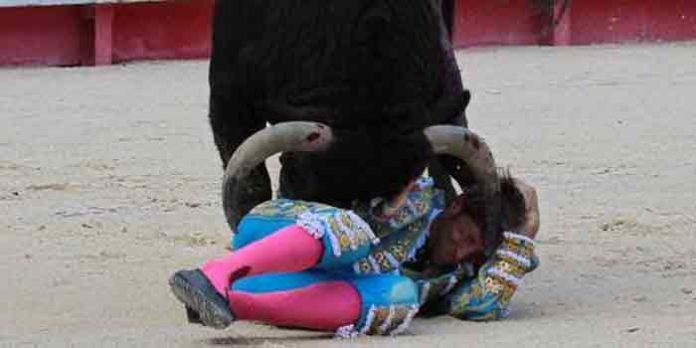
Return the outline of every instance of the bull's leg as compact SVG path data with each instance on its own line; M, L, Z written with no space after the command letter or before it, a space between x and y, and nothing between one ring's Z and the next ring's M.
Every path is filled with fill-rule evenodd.
M475 183L471 172L459 158L443 155L437 157L430 163L428 168L430 176L434 179L436 187L444 190L447 202L448 202L457 195L450 179L454 178L460 185L469 186ZM456 116L448 120L437 122L439 124L449 124L457 126L468 127L466 116L464 111L469 102L471 97L468 90L463 90L461 97L453 96L446 96L441 99L434 109L446 112L452 113Z
M432 123L437 124L447 124L468 127L466 110L471 98L470 92L463 88L462 80L451 41L452 36L455 5L455 0L435 0L437 14L440 18L441 27L440 44L442 52L442 96L431 106ZM450 176L454 177L459 183L473 183L471 175L463 174L460 168L464 165L459 159L448 156L439 156L429 164L429 173L434 178L436 187L444 190L448 201L456 195Z
M447 92L432 108L433 120L435 124L449 124L457 126L468 127L468 123L465 111L471 97L470 92L462 88L457 88L457 81L450 81L450 87ZM452 176L458 183L466 185L474 183L472 175L466 169L462 171L463 162L455 157L444 156L437 156L429 165L428 169L430 176L434 179L436 187L444 190L447 203L455 197L456 193L451 181ZM453 80L456 78L448 77Z
M442 0L441 6L441 10L445 25L447 29L450 40L452 38L454 28L455 6L455 0Z
M451 180L453 178L459 183L466 187L475 184L473 177L469 170L465 167L462 168L464 165L461 160L448 156L439 156L430 163L428 168L430 176L434 179L436 187L442 189L445 193L446 201L449 202L457 196Z
M430 176L434 179L436 187L444 190L446 199L448 202L457 195L451 181L451 176L459 183L463 185L473 184L474 181L470 171L461 167L466 165L459 159L449 156L438 156L430 163L428 168ZM468 127L468 124L465 112L471 97L468 90L463 90L460 92L455 89L451 94L443 96L433 107L434 122L438 124L449 124L457 126ZM455 116L448 119L442 119L449 114Z
M224 169L236 149L244 140L257 131L265 127L266 120L254 114L252 106L255 94L253 73L249 61L242 58L242 53L248 42L264 29L255 24L264 22L259 18L263 12L254 6L260 6L254 2L232 1L216 1L213 22L212 52L209 70L210 97L209 106L209 118L214 138ZM242 202L241 205L250 209L255 205L271 198L271 187L268 172L263 164L256 167L249 175L246 185L249 189L249 202Z
M240 101L213 95L210 99L210 112L209 116L215 142L224 168L239 145L250 136L257 131L264 128L266 122L254 118L249 106ZM268 172L264 164L255 167L248 177L246 185L249 189L249 202L242 202L241 205L250 209L261 202L272 199L270 179Z
M436 187L444 191L445 193L446 202L450 202L456 197L456 193L448 173L444 167L442 161L446 160L445 156L439 156L429 163L428 170L429 174L434 180Z

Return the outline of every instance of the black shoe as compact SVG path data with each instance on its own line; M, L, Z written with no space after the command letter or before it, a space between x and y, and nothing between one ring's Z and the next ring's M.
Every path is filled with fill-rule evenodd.
M230 325L235 319L229 307L228 301L219 294L204 274L199 270L182 270L177 272L170 278L169 283L171 290L178 299L185 304L189 321L200 321L203 325L219 329L223 329Z
M203 325L202 320L201 322L200 315L193 309L185 305L185 308L188 322L192 324L198 324Z

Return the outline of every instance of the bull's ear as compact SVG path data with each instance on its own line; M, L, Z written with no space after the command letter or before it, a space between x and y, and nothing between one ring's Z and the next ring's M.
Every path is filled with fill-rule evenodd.
M472 96L470 90L466 89L464 89L462 94L464 107L465 110L468 106L471 100Z

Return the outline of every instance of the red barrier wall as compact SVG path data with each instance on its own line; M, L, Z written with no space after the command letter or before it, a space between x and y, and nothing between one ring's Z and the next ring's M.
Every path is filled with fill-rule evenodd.
M572 44L579 44L636 42L673 41L689 39L696 39L696 0L643 0L639 1L631 0L604 0L602 1L574 1L572 7Z
M10 8L0 8L0 65L11 65L26 64L59 66L82 64L84 40L83 33L84 21L81 8L76 6L65 6L63 7Z
M113 56L115 61L121 61L137 59L192 58L203 58L209 56L210 52L212 1L195 1L197 2L171 3L164 6L160 3L123 4L115 7L115 14L113 24Z
M553 30L544 32L549 20L539 11L532 8L527 0L494 0L488 1L466 0L457 0L454 39L455 47L464 47L488 45L569 44L578 45L604 43L649 42L691 40L696 39L696 0L572 0L559 25Z
M210 22L213 0L186 0L146 3L125 3L113 5L86 5L10 8L0 7L0 65L50 65L59 66L103 64L140 59L193 58L207 57L210 52ZM689 40L696 39L696 0L574 0L558 26L553 30L544 31L548 23L548 18L530 6L529 0L457 0L455 14L454 46L458 48L487 45L526 45L545 44L554 45Z
M140 3L109 5L87 5L7 8L0 8L0 65L44 65L61 66L105 64L138 59L204 58L210 55L210 24L213 0L195 0L197 1Z
M474 0L457 0L455 8L455 29L453 35L453 41L456 47L464 47L494 45L535 45L539 43L540 37L539 33L542 26L541 22L542 18L539 11L532 10L528 0L492 0L488 1Z

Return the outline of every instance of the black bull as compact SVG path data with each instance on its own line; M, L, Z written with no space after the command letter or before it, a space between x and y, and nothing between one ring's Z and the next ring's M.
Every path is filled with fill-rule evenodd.
M227 172L224 192L226 213L231 226L253 206L272 197L269 175L261 160L273 152L285 152L281 158L280 191L284 197L324 202L347 208L352 201L392 195L402 190L409 180L427 166L437 185L453 196L450 175L466 186L482 178L471 165L455 151L466 152L488 164L479 174L495 175L493 159L484 143L472 133L459 133L465 143L453 147L441 146L440 156L434 157L432 141L423 130L432 125L467 126L465 111L471 96L463 86L448 34L452 22L453 0L218 0L214 10L212 54L209 73L210 93L210 120L216 144ZM278 148L251 162L241 175L228 167L232 155L251 135L265 128L267 123L276 124L291 121L313 121L330 127L331 145L318 152L295 152ZM311 139L321 134L310 130L305 135Z

